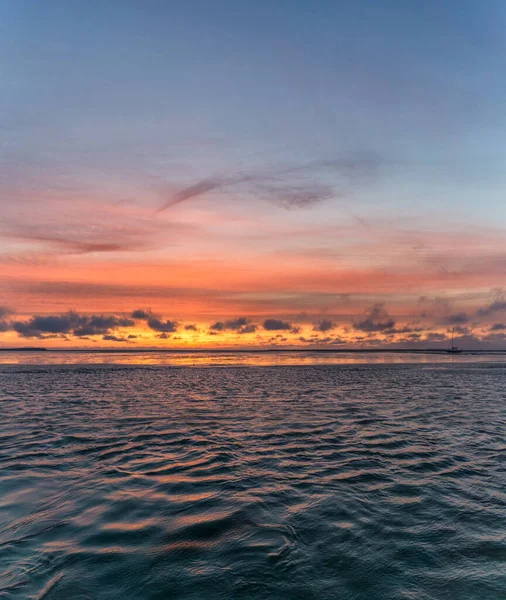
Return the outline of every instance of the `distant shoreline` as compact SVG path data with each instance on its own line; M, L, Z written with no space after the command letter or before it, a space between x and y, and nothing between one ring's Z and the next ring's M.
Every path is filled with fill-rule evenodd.
M243 354L294 353L312 353L343 354L347 353L358 354L382 354L386 353L403 354L447 354L447 350L438 348L410 349L364 348L360 349L352 348L341 348L337 349L325 348L315 348L295 349L291 348L235 349L177 349L141 348L137 349L129 348L76 348L67 348L21 347L19 348L0 348L0 352L28 352L35 353L39 352L58 353L81 353L104 354L112 353L131 354L148 353L179 354L205 353L210 354L239 353ZM461 354L505 354L506 350L489 350L464 350Z

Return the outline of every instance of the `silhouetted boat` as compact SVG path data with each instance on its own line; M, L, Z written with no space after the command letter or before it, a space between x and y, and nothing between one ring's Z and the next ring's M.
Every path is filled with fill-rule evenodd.
M447 351L449 353L455 354L464 352L463 351L463 349L458 347L454 345L454 328L452 328L452 332L451 343Z

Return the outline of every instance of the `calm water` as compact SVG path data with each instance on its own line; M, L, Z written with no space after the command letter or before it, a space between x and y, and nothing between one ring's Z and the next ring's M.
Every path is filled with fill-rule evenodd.
M264 366L178 367L144 364L37 364L34 355L0 367L0 598L73 599L254 599L481 600L506 598L506 363L435 360L408 364L315 364Z

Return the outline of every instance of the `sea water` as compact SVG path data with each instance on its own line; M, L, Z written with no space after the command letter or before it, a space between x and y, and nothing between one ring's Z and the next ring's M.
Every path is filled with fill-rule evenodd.
M0 370L0 597L73 600L202 599L488 600L506 598L506 365L497 359L424 357L256 358L234 355L170 357L88 355L5 355Z

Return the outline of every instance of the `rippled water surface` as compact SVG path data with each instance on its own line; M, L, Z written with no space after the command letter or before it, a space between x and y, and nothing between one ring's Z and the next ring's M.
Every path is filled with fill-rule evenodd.
M347 365L185 367L92 364L0 365L0 598L77 599L281 599L454 600L506 598L506 366L495 362Z

